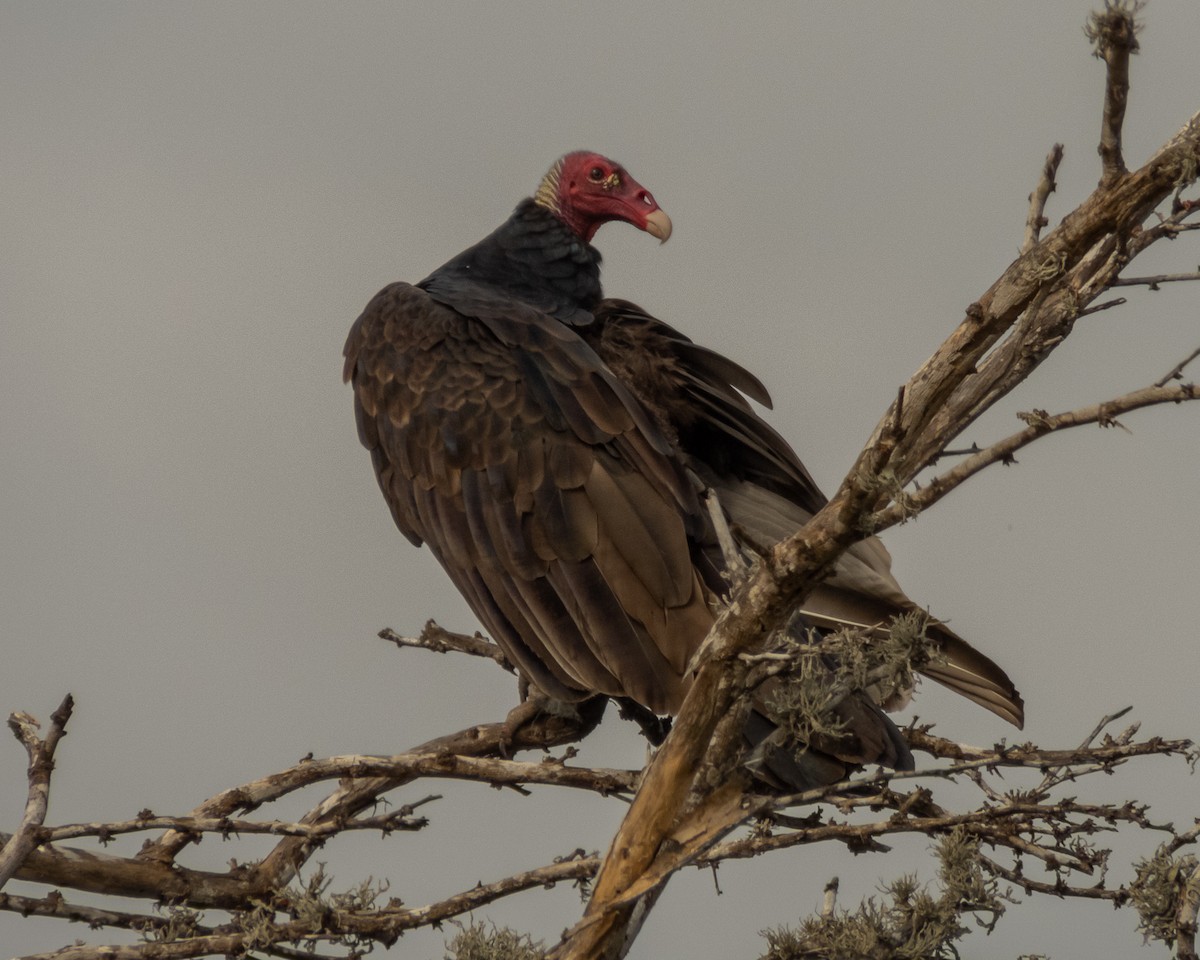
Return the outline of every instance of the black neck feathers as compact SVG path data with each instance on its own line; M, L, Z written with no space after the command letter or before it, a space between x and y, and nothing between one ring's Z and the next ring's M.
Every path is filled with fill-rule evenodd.
M528 198L519 204L510 218L493 233L447 262L419 284L440 302L459 309L462 299L476 301L483 288L526 304L571 325L591 322L591 312L602 295L600 280L600 253L570 230L556 215Z

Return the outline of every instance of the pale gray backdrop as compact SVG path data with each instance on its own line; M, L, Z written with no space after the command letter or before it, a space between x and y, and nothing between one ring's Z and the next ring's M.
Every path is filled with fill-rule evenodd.
M621 225L600 232L607 286L756 370L777 398L773 419L827 489L835 485L895 391L1018 251L1028 195L1049 146L1062 139L1067 152L1049 213L1055 221L1093 186L1103 69L1081 34L1088 0L954 4L638 4L6 3L0 7L0 713L22 708L45 718L68 690L79 702L54 780L50 821L128 817L141 808L180 814L211 793L317 753L394 752L443 732L503 716L516 685L487 664L391 649L372 637L385 624L412 633L429 617L466 631L475 623L427 552L416 552L393 528L354 430L339 354L348 326L373 293L391 279L417 279L497 225L560 152L585 146L612 154L654 192L677 226L667 247ZM1200 407L1129 415L1129 432L1088 429L1046 440L887 538L906 589L1007 666L1027 699L1030 737L1051 746L1074 745L1103 713L1132 702L1148 733L1200 735L1194 708ZM415 905L606 840L622 810L616 802L448 785L425 834L343 840L322 854L342 887L368 874L393 879L392 893ZM720 870L721 897L707 872L678 877L655 912L634 956L754 957L763 945L755 931L810 911L835 873L847 903L874 891L877 877L928 865L916 840L900 856L852 858L839 848L810 848ZM1016 427L1015 410L1078 406L1152 382L1200 342L1196 288L1130 292L1131 305L1086 319L1076 337L967 440L986 441ZM1196 0L1153 0L1133 72L1126 145L1136 164L1198 108ZM1053 901L1020 910L992 938L971 937L975 957L1140 955L1132 915ZM1158 813L1185 821L1200 810L1197 783L1167 763L1149 763L1104 790L1159 798ZM579 914L578 895L563 886L490 909L487 915L552 939ZM926 687L916 709L947 735L986 743L1014 733L992 717ZM87 930L0 915L0 955L59 947ZM12 830L23 807L25 754L12 739L0 745L0 827ZM638 766L644 748L633 728L611 721L585 747L583 760ZM1195 268L1199 244L1185 238L1159 252L1139 270ZM206 840L189 862L217 866L263 847ZM404 938L394 956L440 958L440 933ZM295 815L316 793L269 813Z

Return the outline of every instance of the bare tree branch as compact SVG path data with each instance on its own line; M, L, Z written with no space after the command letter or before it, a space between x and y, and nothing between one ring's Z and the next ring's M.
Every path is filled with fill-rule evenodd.
M1132 257L1175 229L1193 209L1181 210L1158 226L1142 229L1139 224L1180 185L1194 181L1200 157L1200 116L1196 115L1140 169L1109 187L1100 187L1035 247L1017 259L978 301L970 306L964 322L910 381L901 429L911 450L895 456L887 443L869 458L873 461L881 456L901 484L908 482L931 461L946 436L957 436L990 406L1020 383L1067 337L1081 311L1110 285ZM877 428L867 449L875 451L893 414L889 411ZM860 461L850 475L860 474L866 462Z
M1173 380L1181 379L1183 371L1190 363L1200 355L1200 349L1199 347L1185 358L1163 377L1154 384L1161 387Z
M54 754L73 710L74 701L69 693L51 716L51 727L44 740L37 736L38 722L28 714L17 712L10 715L7 724L25 748L29 758L28 775L29 786L24 813L17 830L0 849L0 889L17 872L39 842L39 833L47 811L51 776L54 766Z
M1121 306L1127 303L1126 299L1122 297L1118 297L1080 310L1078 316L1080 318Z
M1019 252L1025 255L1037 242L1042 228L1048 224L1043 212L1049 196L1056 188L1055 176L1063 157L1064 146L1056 142L1047 156L1037 185L1029 197L1030 206L1027 218L1024 239Z
M0 892L0 910L18 913L25 916L59 917L70 921L83 923L94 929L106 926L125 929L148 930L166 922L161 918L148 915L127 913L68 903L60 892L53 891L43 898L33 898Z
M1192 873L1185 882L1176 917L1176 927L1178 931L1177 956L1180 960L1197 960L1196 944L1197 922L1200 915L1200 870L1193 869Z
M1162 274L1144 277L1128 278L1118 278L1112 281L1111 286L1147 285L1150 290L1158 290L1161 283L1182 282L1200 280L1200 271L1195 272L1176 274Z
M918 490L906 495L902 503L894 503L874 516L870 522L873 530L881 530L903 521L928 508L971 477L994 463L1011 463L1017 451L1052 432L1090 424L1097 424L1104 427L1119 426L1116 416L1145 407L1200 399L1200 387L1193 383L1180 383L1169 386L1157 385L1143 388L1105 402L1054 415L1038 410L1020 415L1030 426L980 451L944 473L928 481Z
M41 842L57 842L85 837L95 837L105 842L119 835L146 831L167 829L196 834L213 833L226 838L241 834L261 834L303 837L310 840L319 840L345 831L378 830L386 835L395 831L415 831L428 825L426 818L412 818L412 810L442 797L431 795L415 802L406 804L396 811L385 815L312 825L279 821L251 821L238 819L155 816L147 815L132 820L70 824L44 830Z
M463 756L496 757L527 749L545 749L576 741L587 735L601 720L606 704L604 697L576 705L576 716L543 713L514 731L505 723L480 725L452 735L427 742L412 752L435 753L446 752ZM410 778L376 777L346 782L338 791L316 806L301 821L312 824L331 817L349 817L375 804L381 795L408 782ZM314 850L313 846L300 838L287 838L255 867L255 882L268 890L287 883Z
M277 943L314 944L320 942L343 942L351 938L376 942L390 947L405 930L437 924L512 894L561 882L588 880L599 866L598 858L574 854L553 864L517 874L489 884L480 884L446 899L419 908L406 908L397 905L369 911L327 910L317 916L278 922L260 917L253 931L220 929L169 942L160 941L138 945L93 947L77 946L49 953L30 956L22 960L173 960L224 954L238 955L248 949Z
M1099 151L1103 167L1102 184L1111 184L1128 172L1122 156L1121 137L1129 90L1129 57L1139 49L1137 38L1138 26L1134 15L1140 7L1140 3L1123 0L1105 0L1105 9L1092 15L1086 28L1087 36L1095 43L1095 56L1104 60L1107 68L1107 77Z
M415 647L442 653L453 651L490 659L509 671L515 673L514 668L498 645L477 634L470 636L449 632L431 620L426 623L419 637L405 637L399 635L389 628L382 629L377 636L391 642L399 648Z
M883 849L878 838L895 833L935 833L957 826L977 839L1041 861L1052 870L1091 875L1102 862L1090 849L1069 845L1066 838L1127 822L1145 829L1166 829L1147 820L1139 806L1092 804L1048 797L1048 790L1092 773L1108 771L1137 756L1187 754L1192 748L1187 741L1132 740L1136 725L1096 747L1092 743L1103 727L1123 715L1123 711L1106 718L1076 749L1056 751L1025 746L984 748L952 743L917 727L907 732L915 747L953 761L949 766L899 775L883 773L854 781L855 794L840 793L845 784L790 797L746 797L738 784L699 799L693 816L673 832L672 851L619 897L618 904L632 903L642 896L655 897L669 874L690 863L703 866L803 844L834 840L856 849ZM241 898L225 904L236 912L232 926L204 927L195 915L176 915L187 920L185 933L158 918L78 907L53 894L43 900L0 900L0 907L146 931L160 938L156 943L117 948L73 948L47 956L94 960L113 956L135 958L201 956L256 947L282 957L302 954L279 944L392 943L403 931L449 919L508 895L567 880L585 882L599 871L600 859L578 851L563 860L465 891L422 908L322 905L306 907L304 893L277 889L252 897L244 867L219 878L231 886L241 880ZM1058 770L1062 775L1044 778L1034 793L1006 796L984 789L985 806L959 814L939 807L926 786L898 794L891 785L907 779L935 780L1011 768ZM749 817L787 818L774 812L781 804L829 803L846 813L869 809L894 810L889 818L862 823L833 821L806 823L784 834L757 831L747 838L717 845L716 837ZM109 874L108 892L136 893L118 884L132 870L165 870L181 883L202 879L196 872L133 860L92 856L93 870ZM533 768L558 768L558 763L524 764L509 762L502 769L558 786L572 786L573 777L541 776ZM1053 890L1058 895L1097 897L1096 887L1068 884L1060 877ZM184 829L220 829L222 824L160 818ZM37 854L83 857L46 844ZM272 905L266 913L245 914L251 901ZM495 769L485 764L474 771L481 780L493 778ZM155 818L127 824L132 829L163 825ZM49 835L79 835L78 827L50 829ZM603 782L606 771L580 770L593 780ZM343 758L362 760L369 777L378 758ZM67 882L83 890L89 887L75 875ZM201 891L177 888L181 900ZM160 898L174 892L164 885L156 893ZM458 757L441 769L458 769ZM997 866L998 875L1017 874Z
M573 718L562 714L543 714L513 732L505 723L479 725L426 742L410 751L410 755L455 755L461 757L500 757L508 753L529 749L544 749L576 741L594 728L603 715L605 701L600 699L577 705L577 714ZM412 780L414 775L392 777L380 776L351 780L307 814L301 822L309 824L351 817L374 805L382 795ZM241 810L249 811L296 788L294 772L287 771L221 792L191 812L196 818L225 817ZM314 848L302 838L285 839L256 867L256 882L260 890L268 890L288 882ZM138 854L139 860L169 863L193 838L179 832L169 832Z

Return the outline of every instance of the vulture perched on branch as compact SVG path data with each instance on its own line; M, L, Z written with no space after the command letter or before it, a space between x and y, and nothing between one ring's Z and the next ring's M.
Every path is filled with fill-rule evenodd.
M677 712L688 689L687 664L708 633L728 589L728 533L745 554L794 533L826 500L788 443L757 414L745 398L770 406L768 392L752 374L625 301L602 298L595 232L606 221L623 220L665 242L672 224L651 195L619 165L596 153L578 152L561 157L504 224L415 285L395 282L378 293L353 325L346 343L344 377L352 383L359 437L370 452L380 487L398 527L415 545L427 544L494 639L532 685L550 698L574 702L599 694L632 700L659 715ZM913 761L901 736L868 692L844 689L831 704L832 725L799 741L778 731L771 696L758 690L747 726L751 769L772 787L794 789L838 781L858 764L877 763L908 769ZM892 617L919 611L890 574L890 557L873 537L849 549L830 578L814 590L790 628L798 636L857 624L883 637ZM921 671L1020 727L1023 703L1004 671L944 626L930 619L924 629L940 651ZM707 491L713 491L720 510L706 508ZM837 663L825 656L831 684Z

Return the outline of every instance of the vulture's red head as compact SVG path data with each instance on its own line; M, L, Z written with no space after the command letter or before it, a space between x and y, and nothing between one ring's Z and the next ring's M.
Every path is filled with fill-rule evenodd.
M590 242L601 224L615 220L625 221L665 242L670 236L672 227L670 219L659 207L650 192L637 183L622 166L599 154L587 151L577 151L563 156L551 167L537 190L535 201L555 214L585 241Z

